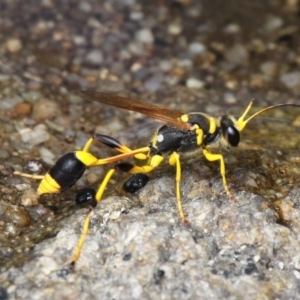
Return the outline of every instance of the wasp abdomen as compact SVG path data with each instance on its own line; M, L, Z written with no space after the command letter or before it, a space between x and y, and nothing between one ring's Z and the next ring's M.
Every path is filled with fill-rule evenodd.
M76 152L71 152L66 154L59 158L55 165L51 168L42 181L38 190L38 194L49 193L57 193L65 190L69 188L74 185L77 181L83 174L86 169L86 167L83 162L80 161L76 156Z

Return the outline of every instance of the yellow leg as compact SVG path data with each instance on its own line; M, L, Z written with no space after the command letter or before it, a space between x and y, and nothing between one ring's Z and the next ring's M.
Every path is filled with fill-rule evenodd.
M78 259L80 255L81 249L83 245L85 238L88 232L89 225L91 217L94 211L91 207L88 213L84 222L84 224L81 235L78 241L76 248L74 252L70 266L72 268L74 268L75 264Z
M93 213L93 208L91 208L86 217L83 227L82 232L74 252L70 266L72 268L74 268L75 264L78 259L86 236L88 232L90 220ZM136 171L136 173L143 173L149 172L159 165L162 161L164 157L157 155L151 158L152 165L141 167L136 166L132 166L132 170L128 170L129 173L135 173L134 171ZM97 205L101 200L104 192L112 176L118 167L118 165L117 164L116 168L110 169L107 173L105 177L97 191L95 198ZM116 158L114 157L111 158L102 160L100 161L107 161L111 159L112 159ZM131 154L135 151L133 151L129 154Z
M207 160L212 161L220 160L220 173L222 177L223 184L224 190L225 188L226 193L231 200L235 200L234 196L230 193L227 183L225 175L225 165L223 156L220 154L213 154L209 152L205 149L203 149L203 153Z
M88 151L90 147L94 141L94 138L93 137L89 139L85 145L82 151L84 152L88 152Z
M118 155L107 158L101 159L96 158L95 156L88 152L81 151L77 151L75 152L77 159L81 161L86 167L91 167L108 164L120 161L131 157L136 157L134 156L140 155L144 156L145 154L149 152L150 148L148 147L143 147L132 151L127 153L123 153Z
M140 166L125 164L125 166L124 168L124 164L118 164L117 166L119 170L132 174L141 173L146 173L150 172L154 169L158 167L162 162L163 161L163 157L160 155L154 155L150 160L148 165Z
M172 165L176 165L176 193L177 205L180 217L183 223L188 224L189 224L188 220L185 218L184 213L182 206L181 197L180 183L181 179L181 170L180 157L178 153L177 152L173 152L169 159L169 164Z
M89 226L90 222L90 220L93 214L94 208L90 208L90 209L85 219L81 235L79 239L72 258L71 264L71 268L74 268L75 264L78 259L80 255L81 250L84 243L85 238L88 233ZM108 183L115 171L115 169L110 169L106 175L99 188L96 194L95 199L97 204L101 201L102 197L103 194Z
M32 179L41 180L43 179L45 175L38 175L23 173L18 171L14 171L14 173L12 174L17 175L23 177L24 177Z

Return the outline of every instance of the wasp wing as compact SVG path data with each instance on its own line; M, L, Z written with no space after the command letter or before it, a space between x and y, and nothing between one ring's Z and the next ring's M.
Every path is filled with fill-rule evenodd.
M184 114L178 111L165 108L130 98L109 93L93 91L86 90L82 90L78 93L85 99L95 101L112 106L132 111L138 112L153 118L164 122L176 127L184 129L188 129L190 128L188 124L180 120L180 117Z

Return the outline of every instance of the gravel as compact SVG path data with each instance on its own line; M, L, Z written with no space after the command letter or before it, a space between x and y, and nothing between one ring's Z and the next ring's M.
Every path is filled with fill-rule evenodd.
M147 117L81 99L76 93L77 89L104 90L130 96L184 112L197 111L219 116L229 113L239 118L251 99L256 99L253 111L278 103L299 102L299 59L298 8L297 1L238 1L140 1L94 1L68 2L11 0L1 6L0 81L0 268L0 299L287 299L297 299L299 290L300 250L299 113L298 109L278 109L264 119L255 118L242 133L240 146L235 149L212 148L212 152L224 154L228 186L236 201L229 200L223 188L218 163L208 162L198 153L182 158L182 177L181 184L183 207L190 226L181 223L176 206L174 169L166 163L150 174L150 180L146 186L132 195L124 192L121 185L129 178L124 173L114 175L92 217L89 232L74 270L70 270L69 266L88 208L75 206L76 191L85 186L97 187L111 165L89 169L73 188L59 195L46 195L37 199L35 192L39 181L13 176L13 170L42 174L64 153L81 149L95 131L120 139L133 148L147 145L156 127ZM108 157L116 152L96 144L89 150L99 158Z

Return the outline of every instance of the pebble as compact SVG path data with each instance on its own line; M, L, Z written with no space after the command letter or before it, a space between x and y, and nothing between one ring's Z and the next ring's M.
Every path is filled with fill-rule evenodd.
M237 24L236 23L232 23L228 25L224 28L224 32L230 34L236 34L240 32L241 31L241 27Z
M41 147L39 148L41 159L46 162L46 163L50 165L54 165L55 164L55 160L56 158L54 154L48 149L44 147Z
M0 200L0 216L2 216L5 212L7 205L5 202Z
M201 89L205 86L204 85L203 81L199 80L195 78L188 78L186 82L186 86L189 88L194 89Z
M0 149L0 159L6 159L10 157L10 154L8 150L4 149Z
M163 79L163 75L161 74L157 74L157 75L150 78L144 83L144 86L147 91L151 93L153 93L160 89Z
M18 104L23 102L23 99L19 96L14 96L12 97L8 96L3 98L2 98L0 102L0 109L6 110L11 109L17 105Z
M19 191L24 191L29 189L30 187L30 185L26 183L21 183L23 184L17 184L13 186Z
M93 65L99 66L100 65L103 63L103 55L101 50L97 49L95 50L93 50L88 53L85 60L89 63Z
M141 42L150 44L153 43L154 39L154 38L153 34L151 30L147 28L145 28L137 31L135 35L136 40L137 40Z
M46 130L46 129L45 125L41 124L39 124L32 129L30 128L24 128L18 131L20 132L21 138L23 142L28 144L31 147L33 147L46 141L49 140L50 136L50 135Z
M59 269L59 267L57 263L53 257L42 256L38 261L37 264L40 270L41 274L48 275L52 272Z
M78 7L79 9L85 13L91 13L93 8L92 9L92 5L87 1L80 1Z
M224 93L224 99L225 103L230 104L235 104L237 103L237 99L235 95L235 94L229 92L225 92L227 93Z
M31 112L31 105L29 103L23 102L22 103L18 103L14 108L15 112L19 115L21 116L22 115L29 115Z
M4 74L0 74L0 82L5 81L7 81L11 78L9 76Z
M33 173L37 173L41 171L42 167L42 165L36 161L29 160L31 161L28 161L26 168L28 171L29 169L29 172Z
M14 38L9 39L6 43L6 48L9 52L14 53L19 52L22 48L22 43L20 39Z
M269 15L263 29L266 33L275 32L273 31L277 30L283 26L283 21L280 17L273 15Z
M4 214L5 220L9 222L13 222L14 224L18 226L23 227L29 226L30 222L30 217L27 211L22 207L15 205L8 205L6 210Z
M40 91L29 91L29 92L22 94L23 99L31 103L37 102L40 98L41 100L42 95ZM33 84L37 84L37 85L40 83L34 82L33 83ZM32 86L30 82L30 87L32 90Z
M295 71L295 72L286 73L281 75L280 77L280 81L288 88L294 88L300 85L300 73L299 71Z
M269 61L262 63L260 67L261 71L266 75L270 77L274 77L276 75L277 69L278 67L276 63L272 61Z
M100 180L99 176L98 176L94 173L90 172L92 173L89 173L86 177L87 180L89 184L93 184L99 182Z
M58 104L59 103L53 102L55 101L44 99L46 100L41 100L36 102L33 106L33 113L32 111L33 118L39 122L46 120L44 119L49 119L55 116L61 115L60 114L60 108Z
M47 119L46 121L45 119L45 124L52 130L62 133L64 132L64 127L60 125L55 122L53 122Z
M194 42L189 45L189 51L193 54L202 54L206 52L206 50L207 50L205 45L199 42Z
M181 24L170 24L168 28L168 30L169 34L174 35L178 35L182 32L182 28Z
M173 66L171 61L169 60L161 60L159 63L159 67L162 71L167 72L171 70Z
M8 223L5 229L5 234L6 236L10 236L11 237L16 236L20 234L20 229L18 229L16 225L12 223Z
M38 196L36 192L36 191L31 188L27 190L26 190L21 197L21 204L26 207L29 206L34 206L39 204L38 200Z
M249 63L249 54L247 50L243 45L238 44L230 48L225 52L225 56L226 60L234 65L245 65Z
M134 11L130 13L130 19L134 21L138 21L143 19L144 15L141 11Z

